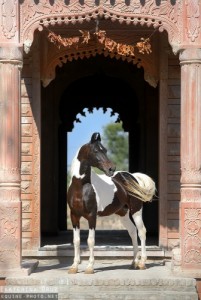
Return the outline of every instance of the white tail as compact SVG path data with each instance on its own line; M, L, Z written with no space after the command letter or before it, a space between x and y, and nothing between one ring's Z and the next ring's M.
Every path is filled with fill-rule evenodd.
M151 201L156 192L156 188L155 183L152 179L152 178L145 174L141 173L132 173L133 177L138 181L140 187L136 188L136 192L134 192L138 195L140 200L145 201L143 202Z

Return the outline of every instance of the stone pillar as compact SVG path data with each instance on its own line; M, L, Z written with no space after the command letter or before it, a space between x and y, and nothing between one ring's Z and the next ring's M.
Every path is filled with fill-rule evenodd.
M0 130L0 277L4 277L15 274L21 271L21 212L20 189L20 71L22 67L22 49L17 47L1 47L0 50Z
M181 76L181 190L180 223L181 256L181 263L182 269L187 269L192 270L201 269L201 49L185 49L180 52Z

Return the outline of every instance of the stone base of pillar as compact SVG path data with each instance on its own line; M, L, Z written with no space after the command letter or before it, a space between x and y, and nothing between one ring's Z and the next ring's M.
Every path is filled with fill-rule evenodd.
M32 260L32 261L23 262L21 268L16 268L4 270L0 270L0 279L2 278L23 276L27 276L31 274L37 267L39 263L40 262L36 260Z
M9 200L9 201L4 200L0 202L0 260L0 276L5 277L16 269L21 271L21 201L13 201ZM0 196L5 197L5 191L1 189L1 194ZM8 191L7 197L8 199L12 191Z
M182 270L190 271L194 271L201 270L201 201L193 202L187 201L189 202L181 202L181 208L180 206L181 211L180 220L180 230L181 252L181 266Z
M22 268L18 269L2 270L0 272L0 278L14 277L23 276L27 276L31 274L31 270L29 269Z

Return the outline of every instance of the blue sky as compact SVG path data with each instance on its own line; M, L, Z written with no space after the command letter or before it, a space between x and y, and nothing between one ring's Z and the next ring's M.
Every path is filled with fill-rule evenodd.
M112 111L112 110L108 108L106 112L107 113L104 113L102 108L98 109L94 108L93 113L89 113L87 109L84 109L85 113L86 113L86 117L83 116L79 114L76 116L80 119L81 123L78 123L74 122L74 127L73 131L68 133L68 146L67 144L68 150L68 165L70 165L78 149L84 144L90 141L91 135L95 132L100 132L101 135L103 131L103 126L107 125L109 123L114 122L118 119L118 114L115 114L115 115L111 117L110 115Z

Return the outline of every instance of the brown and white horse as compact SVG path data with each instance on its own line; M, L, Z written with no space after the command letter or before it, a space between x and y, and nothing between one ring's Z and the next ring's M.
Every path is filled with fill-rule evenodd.
M142 211L143 201L151 201L154 195L156 190L154 181L147 175L140 173L136 173L132 174L128 172L122 171L115 172L115 166L107 157L107 151L101 143L101 138L99 133L94 133L91 138L90 142L82 146L78 151L71 165L71 182L68 189L67 196L67 201L70 208L73 231L74 255L74 261L68 272L77 274L80 261L80 218L83 217L88 220L89 228L89 232L87 241L90 253L89 262L85 272L87 274L92 274L94 271L94 256L95 234L97 216L107 216L114 214L121 216L121 220L128 232L131 238L133 246L133 258L132 267L137 268L144 269L146 260L146 230L142 218ZM141 242L141 258L139 261L138 252L138 247L137 232ZM100 176L93 171L92 167L96 167L106 173Z

